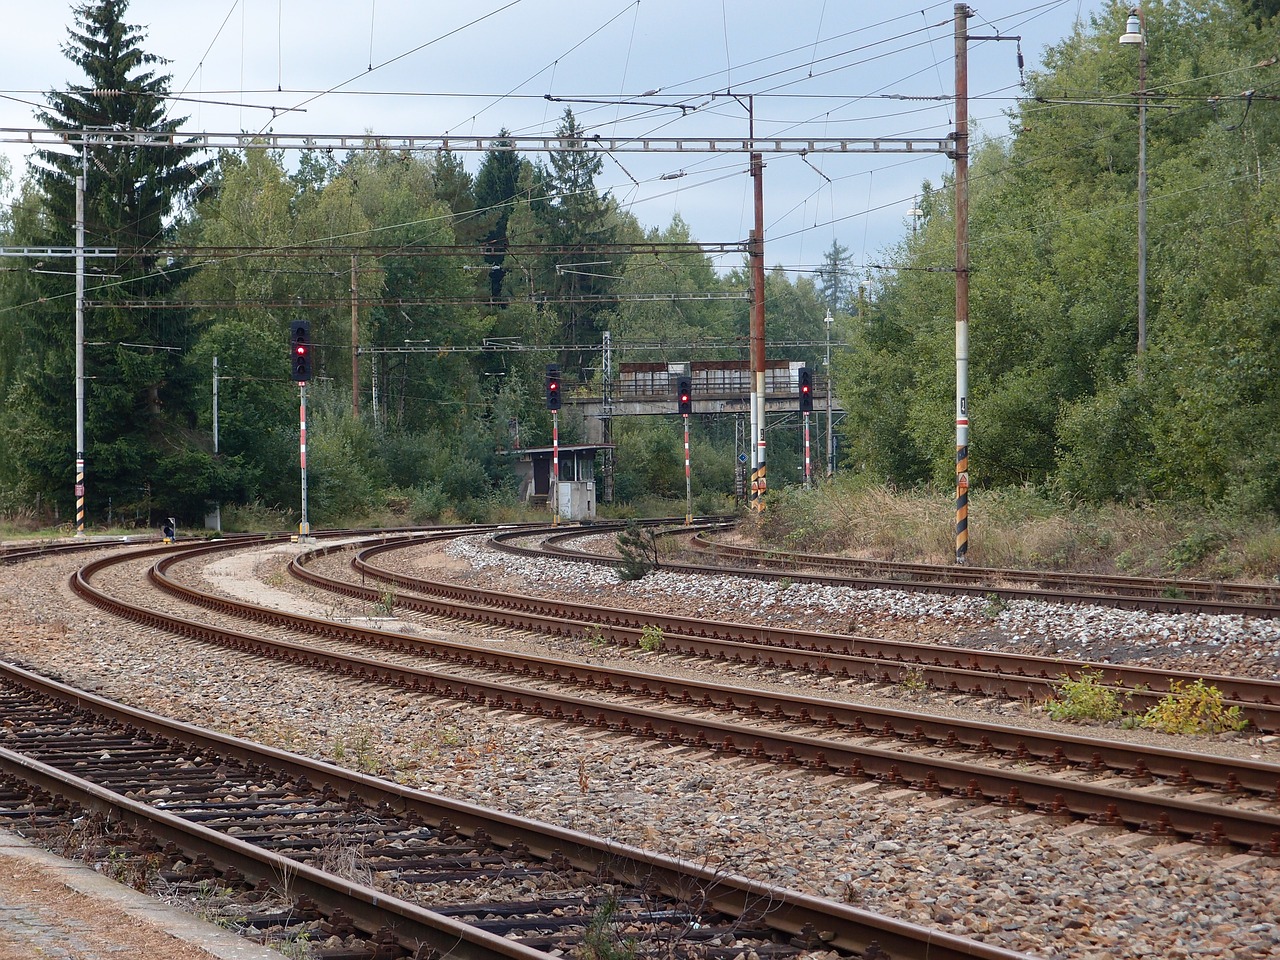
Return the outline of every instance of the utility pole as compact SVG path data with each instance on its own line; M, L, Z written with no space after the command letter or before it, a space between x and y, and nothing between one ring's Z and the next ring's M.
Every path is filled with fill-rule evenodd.
M298 543L310 543L310 525L308 515L307 454L307 400L306 381L301 381L299 385L300 393L299 421L300 427L300 441L299 445L300 467L301 515L298 530Z
M353 253L351 257L351 277L350 286L351 308L351 352L352 374L352 418L354 422L359 419L359 344L358 333L359 325L358 318L357 255Z
M85 505L86 501L85 478L85 384L84 351L85 329L84 316L85 272L85 195L87 172L87 144L82 148L82 173L76 180L76 265L75 334L75 402L76 450L74 494L76 509L76 538L85 537Z
M213 453L216 462L219 451L219 388L218 357L213 356L212 409L212 431ZM215 532L222 534L220 503L215 503L214 508Z
M1146 348L1147 306L1146 300L1147 272L1147 175L1146 152L1146 91L1148 56L1144 12L1140 5L1132 8L1125 33L1120 40L1121 44L1137 44L1139 49L1138 66L1138 90L1137 99L1139 130L1138 175L1138 282L1137 313L1138 331L1137 350L1140 359Z
M966 563L968 548L968 500L969 478L968 468L969 416L968 391L969 330L968 195L968 129L967 20L973 12L965 3L956 3L955 8L955 76L956 127L955 143L956 267L956 395L955 429L956 436L955 551L956 564Z
M750 155L750 170L754 187L754 224L749 245L752 276L753 298L749 342L749 362L752 386L750 399L752 438L752 468L749 507L757 512L762 512L766 507L767 473L765 427L766 396L764 229L763 200L763 161L761 152L753 151ZM748 97L749 137L754 144L754 121L753 98Z
M832 392L833 378L831 364L831 327L834 320L829 307L824 320L826 331L826 349L824 367L826 378L826 461L826 476L831 479L834 475L833 424L832 420L833 412L833 401Z
M613 503L614 485L613 434L612 428L613 412L612 340L610 331L606 330L602 336L602 394L601 439L604 445L604 479L603 502Z

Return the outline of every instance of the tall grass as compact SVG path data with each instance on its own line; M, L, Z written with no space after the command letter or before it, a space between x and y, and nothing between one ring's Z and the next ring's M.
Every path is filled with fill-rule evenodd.
M1060 570L1190 578L1268 580L1280 578L1280 526L1274 518L1246 518L1183 504L1129 505L1090 505L1061 501L1029 488L971 492L969 504L969 564L977 566ZM863 482L854 477L839 477L810 489L790 488L770 494L766 511L744 518L742 533L762 544L793 550L891 560L947 563L955 560L955 508L951 493L924 488L901 490Z

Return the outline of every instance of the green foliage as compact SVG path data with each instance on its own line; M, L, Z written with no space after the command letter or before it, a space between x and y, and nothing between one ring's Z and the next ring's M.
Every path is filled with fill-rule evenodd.
M85 312L85 458L92 475L89 486L96 515L105 520L110 513L134 515L145 523L152 508L167 510L186 520L203 516L211 474L184 475L182 491L161 489L178 462L190 462L197 452L187 431L196 414L195 391L180 358L195 340L196 328L177 311L146 308L147 301L167 299L181 276L144 251L112 263L111 281L93 286L94 308ZM135 150L98 146L82 151L38 150L13 215L4 217L5 244L69 246L76 242L77 177L87 170L84 198L85 246L144 248L171 241L189 195L204 182L212 165L184 148ZM0 480L34 502L71 508L70 472L76 456L69 398L75 375L74 329L67 316L75 286L69 270L37 270L3 286L0 380L4 401L0 446L12 467L0 472ZM46 94L47 108L36 111L40 125L57 129L146 129L162 136L182 128L183 118L167 115L169 76L153 69L164 61L143 49L145 31L123 21L127 3L77 3L65 53L84 78Z
M646 625L642 629L639 645L640 649L647 653L657 652L661 650L665 639L663 631L657 625Z
M1209 734L1243 730L1249 722L1242 717L1240 707L1226 705L1221 691L1216 686L1206 683L1202 678L1189 683L1171 680L1169 693L1140 717L1140 724L1145 727L1172 734Z
M1046 710L1052 719L1072 722L1083 721L1109 722L1119 719L1122 713L1122 703L1118 694L1102 683L1102 673L1085 669L1075 680L1064 674L1055 695L1046 702Z
M638 946L634 938L622 937L618 931L618 924L615 918L618 907L617 899L611 895L600 903L592 917L583 935L579 955L582 960L634 960L638 955Z
M1280 440L1271 426L1280 414L1274 371L1280 366L1280 275L1272 252L1280 241L1280 182L1271 174L1280 156L1280 119L1222 91L1223 75L1259 76L1257 65L1272 55L1273 35L1248 25L1259 14L1237 5L1167 3L1147 11L1149 78L1162 89L1178 89L1179 102L1147 113L1147 166L1150 196L1147 350L1137 356L1135 306L1137 127L1133 101L1134 51L1115 43L1127 10L1112 6L1046 53L1044 70L1030 77L1028 95L1015 110L1013 138L976 145L970 171L970 313L971 491L1028 483L1046 485L1091 501L1231 503L1247 513L1280 512ZM926 190L924 227L890 255L908 268L877 282L873 300L851 318L850 349L835 362L837 387L850 424L843 446L848 463L899 485L931 480L944 490L954 479L953 397L954 283L929 268L947 260L954 233L950 182L942 190Z
M601 275L562 269L565 256L504 256L506 243L551 243L588 252L593 242L692 241L683 219L647 229L598 186L601 157L565 148L531 161L505 149L487 153L474 180L456 155L353 150L345 159L304 151L293 171L271 150L225 151L212 166L183 150L90 149L87 243L142 248L89 312L87 449L90 522L148 523L164 514L194 526L215 502L254 526L295 523L298 488L298 388L288 380L284 342L289 319L304 312L313 325L317 379L310 386L309 508L317 526L364 516L477 519L516 509L507 449L549 443L550 422L540 403L541 364L559 359L574 386L597 385L601 336L675 344L740 337L749 324L749 302L722 297L661 301L650 294L744 294L753 282L745 267L721 271L711 257L616 257ZM1135 52L1114 42L1127 10L1108 7L1053 48L1013 112L1014 136L973 144L970 178L971 499L975 514L1007 491L1033 489L1065 503L1215 505L1243 524L1280 513L1280 260L1280 114L1234 94L1258 84L1274 51L1274 0L1238 4L1160 3L1147 16L1152 89L1178 93L1148 110L1147 162L1151 191L1148 350L1135 353L1137 118L1132 106ZM834 309L832 373L842 411L840 472L924 493L894 533L871 514L850 534L847 502L800 497L800 442L793 420L768 424L769 499L799 517L780 543L878 542L883 550L950 553L946 496L954 481L954 275L954 183L922 184L920 228L879 259L905 267L855 284L847 247L834 238L815 276L768 271L769 340L797 342L787 357L822 370L826 307ZM46 524L71 515L73 332L65 317L69 277L16 270L0 277L0 506ZM49 126L179 129L164 105L168 84L140 29L119 21L124 4L79 4L67 55L86 81L48 95ZM1196 567L1274 575L1277 548L1258 541L1250 554L1194 529L1172 529L1170 556L1120 540L1103 521L1068 538L1040 516L1027 536L1008 529L992 555L1024 553L1058 566L1097 552L1104 538L1135 572ZM684 505L681 436L668 417L614 419L616 515ZM8 245L72 244L76 154L49 150L0 216ZM737 470L733 419L700 417L692 441L692 489L698 513L727 513ZM487 239L487 256L325 255L336 237L397 249ZM316 249L313 256L256 256L163 260L147 244ZM527 345L571 344L569 355L447 349L512 336ZM568 109L559 126L565 144L590 135ZM353 283L361 344L385 348L351 357ZM218 358L219 450L213 454L213 358ZM140 308L168 298L210 304L190 310ZM562 440L579 437L583 426L565 415ZM659 349L627 360L677 360ZM504 305L476 304L476 296L510 298Z
M639 524L635 519L628 521L626 527L616 535L616 545L621 561L618 571L619 579L626 581L633 581L641 579L658 566L659 558L655 532L650 528Z
M997 619L1008 607L1006 601L996 593L989 593L985 595L985 602L982 611L983 615L990 619Z
M919 695L928 691L929 684L921 667L907 667L902 672L898 681L898 686L903 692L913 695Z

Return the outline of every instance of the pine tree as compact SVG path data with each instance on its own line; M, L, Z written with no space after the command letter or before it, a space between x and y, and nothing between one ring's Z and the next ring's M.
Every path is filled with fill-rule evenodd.
M508 239L507 230L513 203L519 193L521 168L524 162L509 146L511 141L503 141L510 132L503 127L496 142L497 148L487 151L477 174L474 189L476 204L487 219L490 227L484 235L485 245L495 251L484 258L489 266L488 285L490 296L501 297L505 272L503 266Z
M558 305L565 343L589 345L574 357L565 358L570 368L584 369L590 362L606 310L598 298L609 293L615 285L609 277L623 274L622 264L616 261L603 270L599 262L606 259L593 252L593 247L616 240L616 219L611 198L598 192L594 179L602 172L603 163L598 153L583 146L588 139L571 110L567 107L556 137L566 148L551 152L547 203L536 207L544 227L545 240L568 248L569 252L556 257L555 267L544 278Z
M168 116L168 77L150 69L166 61L141 49L146 34L124 21L128 0L103 0L77 6L63 53L84 72L87 82L47 93L49 108L35 115L48 128L102 135L103 143L69 151L38 150L30 172L45 214L35 221L28 243L66 247L76 243L76 179L85 176L85 246L118 248L115 260L92 259L86 282L86 376L86 455L90 477L89 512L103 518L111 502L116 512L144 517L150 509L187 518L204 515L191 459L193 440L183 433L194 422L189 385L183 380L182 353L195 341L195 333L176 311L110 305L125 300L140 301L164 298L182 276L158 250L174 230L173 218L207 176L212 161L192 162L190 148L108 144L131 130L170 136L185 119ZM75 455L69 389L73 376L73 279L64 273L39 277L41 302L29 314L30 360L16 388L24 401L5 428L28 440L17 450L27 470L26 485L65 504L71 499L70 466Z
M853 283L851 257L847 248L833 239L831 246L823 255L823 264L815 271L825 305L833 312L848 312L851 308Z

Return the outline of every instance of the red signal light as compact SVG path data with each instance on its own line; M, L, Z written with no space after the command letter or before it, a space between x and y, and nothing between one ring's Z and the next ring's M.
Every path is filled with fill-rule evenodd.
M549 411L558 411L561 407L560 380L560 373L558 364L548 364L546 368L546 406Z

